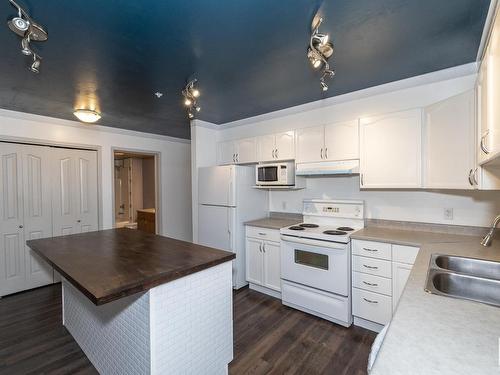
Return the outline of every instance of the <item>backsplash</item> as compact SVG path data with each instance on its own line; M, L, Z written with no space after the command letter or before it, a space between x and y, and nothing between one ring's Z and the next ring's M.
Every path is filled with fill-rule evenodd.
M331 199L357 199L365 201L365 218L370 219L379 219L412 222L484 227L489 226L494 217L500 213L500 191L478 191L436 190L432 191L412 190L368 190L360 191L359 186L359 175L349 177L335 177L307 178L307 189L295 191L270 191L270 211L302 213L302 200L306 198ZM452 219L445 219L445 209L452 209Z

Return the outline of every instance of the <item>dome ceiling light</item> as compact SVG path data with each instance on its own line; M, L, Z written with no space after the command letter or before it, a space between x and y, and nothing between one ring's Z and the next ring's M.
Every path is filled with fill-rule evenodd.
M331 79L335 74L334 70L330 68L328 60L333 54L333 44L329 39L329 35L320 33L319 28L324 19L317 15L313 18L312 27L312 32L309 46L307 50L307 57L314 69L322 69L322 75L320 79L320 85L323 91L328 91L328 86L325 79Z
M101 114L98 112L94 110L88 109L77 109L74 111L74 115L81 121L87 123L93 123L97 121L101 118Z
M29 70L35 73L39 73L41 61L41 57L32 50L30 43L33 41L40 42L48 40L48 35L43 27L33 21L23 8L22 8L13 0L8 0L12 5L18 9L18 16L9 19L7 23L9 28L16 34L22 38L21 43L21 51L24 55L33 57L33 62L29 65Z
M187 108L188 118L193 120L197 111L198 112L202 109L197 105L197 100L200 96L200 92L196 85L198 81L197 79L192 79L186 86L182 92L184 99L184 104Z

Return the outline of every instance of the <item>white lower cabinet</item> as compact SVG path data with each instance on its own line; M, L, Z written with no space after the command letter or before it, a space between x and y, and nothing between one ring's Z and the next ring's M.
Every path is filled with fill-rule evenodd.
M419 250L417 247L399 245L383 242L359 240L353 240L351 244L352 248L352 311L354 318L354 324L377 331L381 330L383 326L389 323L396 308L409 276L414 262Z
M248 226L246 234L246 278L249 283L251 288L279 298L281 291L281 267L280 242L267 240L268 238L274 240L279 238L279 231Z

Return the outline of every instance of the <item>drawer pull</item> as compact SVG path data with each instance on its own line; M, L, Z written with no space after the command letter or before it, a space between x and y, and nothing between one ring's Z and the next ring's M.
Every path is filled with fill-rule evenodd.
M380 267L375 266L371 266L363 264L363 268L364 267L368 269L377 269Z
M363 250L371 252L378 252L378 249L374 249L366 248L363 247Z
M257 234L264 236L266 235L266 233L260 232Z
M363 301L364 300L369 303L374 304L378 304L378 301L371 300L363 297Z
M375 287L379 285L375 283L371 283L364 281L363 282L364 284L370 286Z

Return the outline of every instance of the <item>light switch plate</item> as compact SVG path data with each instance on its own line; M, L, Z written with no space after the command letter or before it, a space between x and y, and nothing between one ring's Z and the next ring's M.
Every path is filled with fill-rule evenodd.
M445 208L444 211L444 219L447 220L453 220L453 208Z

